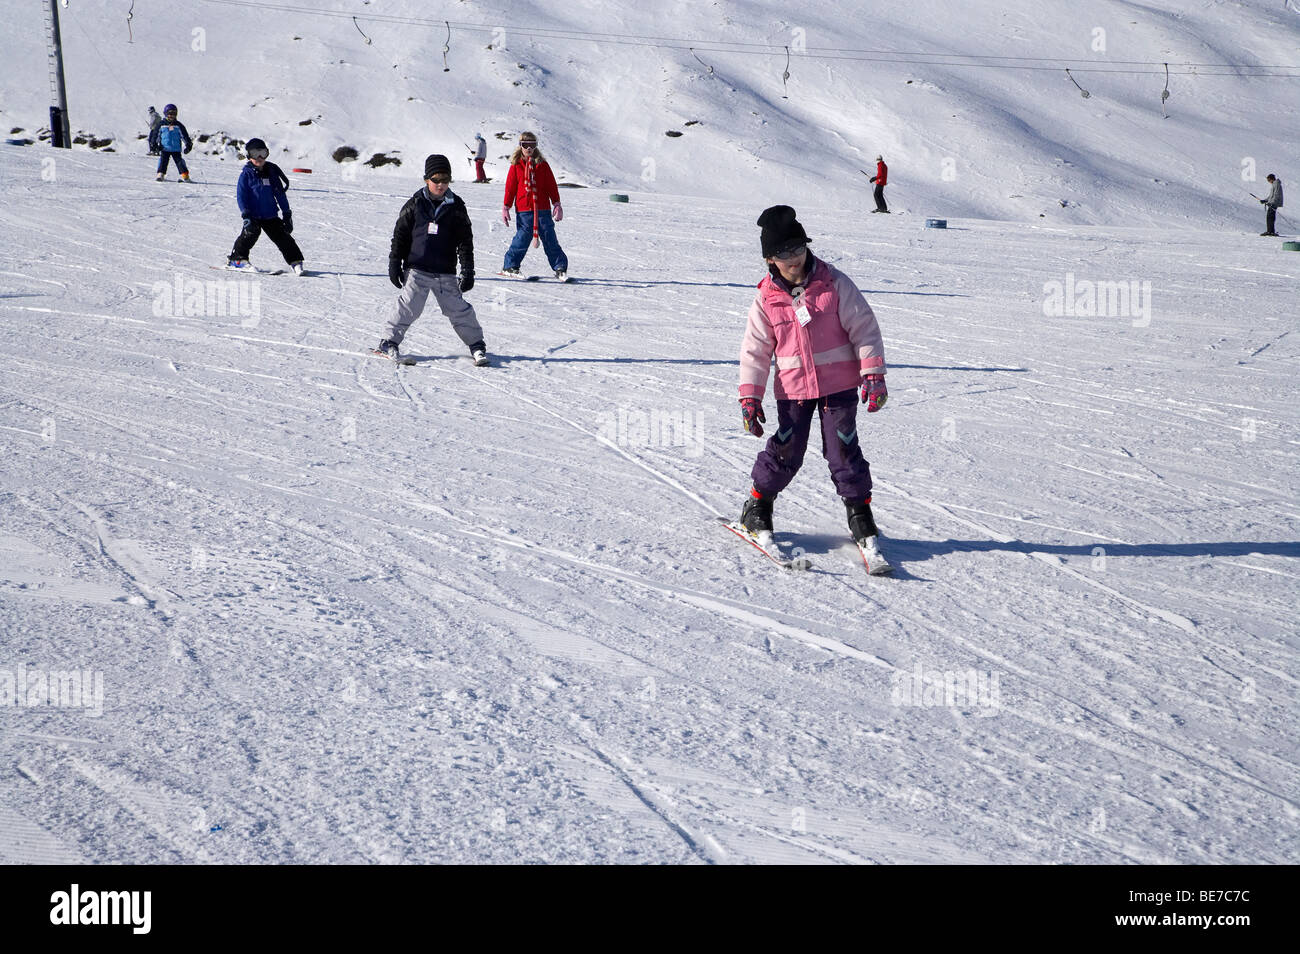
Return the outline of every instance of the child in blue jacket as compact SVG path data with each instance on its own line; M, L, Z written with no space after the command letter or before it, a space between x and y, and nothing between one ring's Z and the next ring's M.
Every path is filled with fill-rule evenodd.
M167 104L164 108L164 117L157 133L157 142L162 154L157 169L156 181L163 181L170 160L174 159L182 181L189 182L190 178L187 166L182 156L182 151L187 154L192 150L192 141L184 125L177 120L178 109L174 104Z
M248 255L264 230L278 248L286 261L297 275L303 275L303 255L291 235L293 228L292 215L285 190L289 181L278 166L268 160L269 151L263 140L255 138L247 141L246 150L249 160L242 171L237 184L237 201L243 220L243 227L229 256L229 266L237 268L249 267Z

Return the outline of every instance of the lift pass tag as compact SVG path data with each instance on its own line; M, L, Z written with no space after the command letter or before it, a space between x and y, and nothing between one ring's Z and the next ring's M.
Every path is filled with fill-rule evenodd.
M798 321L801 326L806 326L812 319L804 299L804 288L797 288L793 296L795 304L795 313Z
M437 223L431 222L428 225L427 234L434 235L438 234L439 227Z

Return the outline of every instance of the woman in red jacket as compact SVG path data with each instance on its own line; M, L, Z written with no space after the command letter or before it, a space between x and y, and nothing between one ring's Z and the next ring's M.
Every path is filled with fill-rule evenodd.
M512 156L506 181L502 219L509 226L511 205L516 209L516 234L506 253L501 275L519 276L521 264L531 241L535 248L539 239L557 279L566 280L568 264L567 258L556 237L554 223L562 219L563 214L554 175L538 149L536 135L528 130L520 134L519 144Z

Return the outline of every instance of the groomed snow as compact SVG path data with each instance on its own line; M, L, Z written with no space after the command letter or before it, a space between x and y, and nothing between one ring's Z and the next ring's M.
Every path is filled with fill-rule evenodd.
M1098 226L1055 218L966 218L913 185L897 216L856 216L846 188L783 188L757 172L689 190L608 171L574 172L559 233L578 283L519 283L494 276L511 233L499 223L500 186L456 182L476 225L477 307L496 366L477 370L435 308L415 325L405 347L421 361L404 369L370 355L395 302L384 271L392 223L429 145L407 143L408 164L345 180L334 166L291 178L296 233L314 275L248 277L215 270L235 238L234 163L199 157L194 186L154 182L140 145L114 154L0 146L0 684L76 668L102 678L102 715L67 707L0 706L0 860L106 862L779 862L1288 863L1297 859L1297 582L1300 578L1296 287L1300 256L1260 237L1257 205L1226 230L1200 212L1193 228ZM762 272L755 217L777 200L794 204L819 253L857 281L880 318L890 367L888 407L858 420L893 578L865 576L817 447L775 509L779 541L813 559L811 573L784 573L715 525L738 512L759 441L741 432L735 390L743 317ZM1087 281L1130 292L1127 307L1077 314ZM197 285L230 282L236 314L184 304ZM364 83L326 105L363 114L377 95ZM771 140L792 156L797 135L769 115ZM590 29L617 29L616 15L580 4ZM342 44L344 20L297 31ZM1252 39L1240 21L1225 20L1224 49ZM533 96L567 79L560 57ZM582 150L556 135L571 173ZM1055 282L1076 296L1050 315ZM524 272L544 272L542 250L529 251ZM281 265L265 238L253 261ZM948 230L924 229L924 214L944 214ZM426 79L443 76L434 41ZM975 189L968 212L997 205Z

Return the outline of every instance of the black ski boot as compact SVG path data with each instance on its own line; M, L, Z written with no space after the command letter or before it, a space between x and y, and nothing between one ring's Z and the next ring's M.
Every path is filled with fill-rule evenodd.
M869 499L863 503L844 498L844 502L846 509L849 527L852 536L855 541L860 543L870 537L878 536L878 530L873 517Z
M752 490L742 509L740 524L748 531L756 534L762 532L773 533L772 517L774 497L764 497L756 495Z

